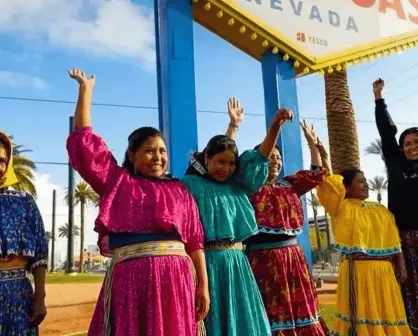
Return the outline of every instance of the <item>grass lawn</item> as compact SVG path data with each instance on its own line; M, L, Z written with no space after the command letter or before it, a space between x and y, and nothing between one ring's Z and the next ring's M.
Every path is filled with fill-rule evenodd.
M328 304L326 305L321 305L321 312L324 319L328 327L331 328L332 326L335 315L336 309L335 305L332 305Z
M76 283L99 283L103 282L104 276L99 274L85 274L69 275L61 273L48 273L47 276L46 280L47 284L53 284Z
M321 305L321 309L322 315L329 328L333 327L332 326L333 321L335 313L335 305ZM72 335L73 336L87 336L87 333L80 333L82 334Z

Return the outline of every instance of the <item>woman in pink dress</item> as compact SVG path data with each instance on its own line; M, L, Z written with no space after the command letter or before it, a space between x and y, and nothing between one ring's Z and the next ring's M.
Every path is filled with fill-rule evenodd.
M74 129L68 140L67 145L71 165L100 196L98 217L95 223L95 230L99 235L98 244L102 253L112 258L92 320L88 335L95 336L196 336L204 333L202 321L208 312L209 304L208 282L203 247L203 232L196 204L184 185L166 174L168 156L165 143L160 132L152 127L140 127L130 135L124 163L121 168L102 139L93 133L90 122L90 108L95 78L86 76L82 71L75 69L70 71L70 76L79 83L79 95L74 118Z

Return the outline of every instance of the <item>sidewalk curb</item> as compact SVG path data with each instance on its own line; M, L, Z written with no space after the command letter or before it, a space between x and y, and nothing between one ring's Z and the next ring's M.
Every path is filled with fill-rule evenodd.
M91 301L85 302L77 303L62 305L47 305L47 309L64 308L78 306L90 304L96 304L97 300L93 300L95 301Z

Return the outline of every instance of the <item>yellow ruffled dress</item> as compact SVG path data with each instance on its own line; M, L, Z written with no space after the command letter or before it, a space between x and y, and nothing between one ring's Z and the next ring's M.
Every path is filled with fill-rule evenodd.
M342 176L336 175L331 175L316 189L320 202L331 216L335 242L335 248L342 252L343 256L339 272L337 296L337 311L331 335L340 336L413 336L408 325L400 288L391 261L381 259L388 259L401 252L401 247L399 235L393 215L383 206L378 203L347 198ZM350 294L355 291L355 301L351 307L355 307L355 314L351 315L350 302ZM350 262L352 267L353 286L350 286ZM368 260L355 260L357 255L365 256ZM350 331L353 320L356 332ZM348 261L351 257L354 261Z

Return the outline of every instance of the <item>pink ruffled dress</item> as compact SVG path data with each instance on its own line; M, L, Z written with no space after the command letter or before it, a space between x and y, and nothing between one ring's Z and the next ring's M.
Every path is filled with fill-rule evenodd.
M67 145L71 165L81 176L100 195L99 214L95 224L95 230L99 235L98 244L102 253L109 256L108 239L109 232L122 233L175 233L185 245L188 254L203 248L203 231L195 201L184 185L178 180L153 180L133 175L118 165L102 138L93 133L89 126L75 130L69 137ZM195 316L195 286L193 278L192 267L188 258L177 256L159 256L157 257L145 257L123 262L117 265L114 271L112 291L112 335L117 336L197 336L197 324ZM99 336L103 334L104 318L103 288L93 316L88 335Z

